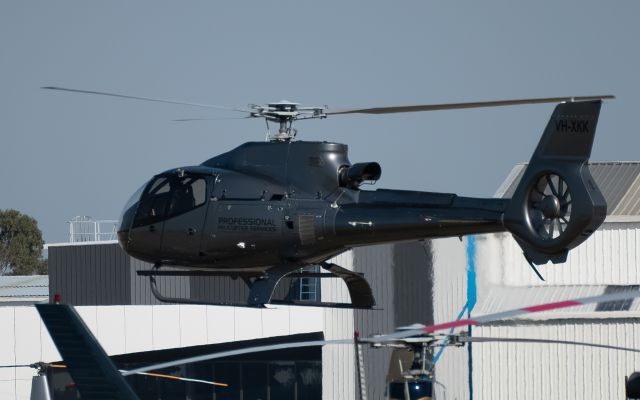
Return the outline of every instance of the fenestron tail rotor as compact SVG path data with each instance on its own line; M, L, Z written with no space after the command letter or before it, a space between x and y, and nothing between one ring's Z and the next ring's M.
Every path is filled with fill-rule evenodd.
M268 126L269 122L279 123L278 133L268 134L271 141L285 141L294 139L297 131L291 127L294 121L308 119L323 119L330 115L359 114L385 114L432 111L507 106L516 105L550 103L606 99L614 99L612 95L564 97L530 98L490 101L415 105L356 108L330 109L326 106L314 107L302 106L298 103L285 100L269 103L263 105L251 104L246 108L238 107L231 107L150 97L128 95L108 92L68 88L55 86L46 86L41 89L107 96L128 99L157 102L190 106L226 111L247 113L247 118L265 118ZM218 120L216 118L185 118L174 121Z
M571 219L572 199L570 188L563 178L557 174L549 173L540 177L535 185L531 189L527 206L527 210L531 224L536 233L544 240L552 240L557 238L564 233Z

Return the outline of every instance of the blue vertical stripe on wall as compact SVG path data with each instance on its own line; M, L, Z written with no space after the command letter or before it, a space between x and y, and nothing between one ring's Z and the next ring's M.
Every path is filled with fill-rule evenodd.
M467 309L469 317L471 312L474 308L477 300L476 271L475 267L476 245L476 236L468 236L467 241Z
M432 363L432 369L434 368L436 363L443 353L445 349L447 344L449 343L449 339L445 338L443 346L439 348L438 352L437 352L433 358ZM456 320L460 320L464 315L467 310L468 304L465 304L461 310L456 318ZM449 329L449 334L453 334L454 328Z
M471 313L476 303L477 299L476 272L475 268L476 246L476 236L468 236L467 239L467 314L468 318L471 318ZM468 343L468 373L469 395L469 399L473 400L473 390L472 369L473 365L472 354L472 343ZM472 333L472 327L468 327L470 337Z
M468 317L470 317L471 312L475 306L477 299L476 273L475 266L476 242L475 236L467 236L467 301L457 316L456 320L460 320L464 315L466 311ZM442 354L446 346L443 346L438 351L433 358L432 367L433 368ZM469 353L469 371L470 389L471 387L471 353ZM453 328L448 332L452 334L454 330ZM469 333L471 333L471 327L469 327ZM445 345L449 342L445 340ZM467 346L470 348L471 344Z

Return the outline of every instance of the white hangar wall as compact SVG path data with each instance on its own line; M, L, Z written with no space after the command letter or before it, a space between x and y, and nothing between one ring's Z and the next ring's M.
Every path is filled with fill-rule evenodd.
M366 275L378 304L374 310L358 310L310 307L291 307L293 311L287 316L286 307L281 306L268 310L222 307L203 310L198 307L180 309L179 320L164 324L147 311L149 306L157 307L158 312L177 315L169 306L160 304L150 294L148 281L136 275L136 271L152 267L126 255L116 242L107 242L49 245L50 298L56 293L60 294L63 301L86 309L101 310L83 316L89 325L101 327L108 322L120 327L141 326L140 332L145 332L145 325L159 324L184 339L210 340L201 327L203 320L225 319L230 312L236 319L242 316L243 328L236 328L232 336L228 331L223 342L241 341L243 332L248 339L275 336L285 328L301 327L301 334L322 331L326 339L352 339L356 329L364 336L388 332L401 325L416 322L430 323L432 316L431 306L432 292L430 241L358 248L337 256L329 261ZM323 399L357 399L361 397L354 345L329 345L322 348L323 380ZM215 301L221 297L227 300L245 301L248 289L242 282L230 280L222 283L212 279L190 281L184 278L168 279L159 281L160 290L173 296L182 296ZM363 364L362 376L366 382L366 394L368 399L383 399L385 395L390 353L389 349L372 349L364 345L362 350ZM321 300L327 302L350 302L348 290L341 279L320 279ZM123 341L117 336L101 338L112 355L139 350L135 345L149 340L143 335ZM165 341L170 348L188 346L169 338ZM29 385L34 371L30 371L23 384ZM115 310L125 310L125 322ZM164 335L153 339L159 343L165 343ZM319 322L308 324L306 318L317 318ZM27 357L31 362L41 360L35 357ZM131 322L127 315L137 315ZM229 330L229 323L219 322ZM183 332L183 326L192 327Z
M468 241L465 237L462 241L457 238L448 238L432 240L433 266L433 301L434 323L442 323L455 319L465 307L467 300L467 249ZM434 387L435 399L468 399L468 353L466 348L450 347L443 351L437 361L435 371L435 379L439 382ZM461 318L467 318L466 312Z
M281 306L265 309L219 306L158 304L160 305L108 305L76 306L77 311L109 355L166 349L317 332L323 332L326 339L348 339L353 337L354 327L353 310L315 307L291 306ZM39 361L50 362L61 359L34 306L1 306L0 314L0 365L28 365ZM353 345L329 345L322 348L323 380L323 399L356 399L355 384L355 350ZM29 399L32 377L36 375L36 370L29 368L0 368L0 399ZM349 295L344 281L337 279L321 279L321 295L323 301L336 302L349 302ZM348 269L353 269L353 252L347 252L330 260Z
M628 352L588 347L554 344L506 343L473 344L473 400L520 399L556 399L560 400L607 399L625 399L624 378L640 368L640 354ZM577 341L622 346L640 349L640 324L637 317L623 318L586 319L574 318L543 321L519 321L512 324L473 328L474 335L497 337L519 337Z
M488 235L482 240L493 241L491 245L481 247L488 254L479 254L479 257L484 257L484 264L496 263L491 269L486 268L488 283L515 286L581 285L627 285L640 283L640 271L637 266L640 255L640 218L637 222L606 222L587 240L586 244L578 247L570 252L566 263L545 265L538 267L546 282L539 281L522 255L522 250L508 233Z
M475 316L538 304L623 290L640 285L640 162L591 162L588 168L607 201L608 214L604 224L583 244L570 252L567 263L538 266L546 282L539 281L522 255L522 251L509 233L473 236L461 242L451 239L433 241L434 255L434 306L436 322L455 319L466 300L468 286L476 289L477 302L470 315ZM511 399L515 398L586 399L623 398L624 376L640 369L640 360L636 353L562 345L494 343L472 345L472 350L447 348L436 364L436 377L448 389L445 398L439 385L436 392L440 399L469 399L471 390L473 399ZM545 313L471 329L474 336L522 337L581 341L639 348L640 300L630 302L597 304ZM496 197L510 198L523 175L526 164L517 164L496 193ZM475 279L467 272L471 265L475 271ZM469 364L472 372L469 380Z
M322 314L325 338L330 339L351 339L356 329L363 337L392 331L395 327L417 322L431 323L432 319L432 277L430 241L359 247L335 257L330 261L364 275L371 286L376 302L373 310L326 309ZM76 305L157 305L158 301L150 293L148 280L136 275L137 270L151 269L151 265L128 257L115 242L83 244L61 244L49 246L50 292L61 294L63 302ZM362 371L357 368L355 350L352 345L331 345L323 347L322 356L324 368L323 391L325 398L338 399L359 399L362 385L366 390L368 399L384 399L390 366L391 350L362 346ZM248 294L247 286L240 281L223 278L180 278L159 280L160 291L174 295L209 301L231 301L244 302ZM350 302L347 287L341 279L320 279L321 300L327 302ZM287 295L288 283L275 290L286 289L278 295ZM364 386L358 378L363 378Z
M322 347L322 400L341 399L355 399L355 384L356 378L354 345L327 345ZM350 309L330 308L322 308L325 340L353 338L354 329L354 311ZM321 279L321 300L327 302L350 302L350 297L345 283L340 279ZM353 251L348 251L332 259L331 262L353 271Z
M145 305L141 306L77 306L76 310L109 355L210 344L324 331L324 310L316 307L279 307L275 309L257 309L195 305ZM61 359L34 306L7 306L0 309L0 365L28 365L39 361L52 362ZM30 399L31 378L36 375L36 370L29 368L0 368L0 399ZM340 376L331 376L330 381L337 386L344 386Z
M474 238L434 240L434 320L440 322L455 319L467 301L469 240L474 240L473 262L476 272L477 304L470 315L480 315L538 304L586 296L594 296L640 284L639 223L630 218L609 218L584 244L572 251L564 264L549 264L538 267L546 281L538 280L522 255L522 251L510 234L504 233L473 236ZM473 399L585 399L624 398L624 378L640 368L640 353L635 353L562 345L494 343L473 345L471 359L467 348L447 348L436 363L436 379L447 388L446 398L469 399L469 365L471 360ZM640 348L640 302L636 301L625 305L619 304L607 311L597 304L541 314L533 317L471 329L474 336L518 337L581 341ZM443 389L437 387L436 394Z

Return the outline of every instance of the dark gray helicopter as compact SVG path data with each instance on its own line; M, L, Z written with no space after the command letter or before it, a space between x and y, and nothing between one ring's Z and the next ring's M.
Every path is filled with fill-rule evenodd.
M251 290L246 305L259 306L269 303L278 282L285 276L339 277L346 281L352 304L319 303L315 305L372 308L375 303L370 287L363 276L326 261L332 257L353 247L381 243L506 231L511 232L536 273L535 264L564 262L569 251L587 239L605 219L606 203L591 175L587 163L590 155L602 100L613 96L570 97L338 110L329 110L324 107L304 107L285 101L240 109L56 87L45 87L49 89L218 108L249 113L248 118L262 118L279 124L279 130L265 142L250 142L195 166L174 168L157 175L139 189L125 206L118 231L119 241L129 255L156 265L154 270L140 273L150 276L154 294L162 301L187 301L162 296L156 289L154 275L220 275L243 278ZM460 197L454 194L382 189L371 191L360 189L363 182L379 180L382 168L377 162L350 163L347 145L337 143L296 141L292 122L300 119L325 118L330 115L359 113L380 114L512 105L548 102L558 103L512 199ZM329 273L295 272L308 265L320 265ZM160 271L160 266L185 266L183 271Z

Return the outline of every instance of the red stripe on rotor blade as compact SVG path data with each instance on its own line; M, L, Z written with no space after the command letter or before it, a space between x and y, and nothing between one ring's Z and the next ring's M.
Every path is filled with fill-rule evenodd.
M475 325L479 324L476 320L463 319L461 320L453 321L445 323L433 325L420 329L425 332L431 332L439 330L443 330L462 326Z
M562 302L557 302L539 305L535 306L525 307L524 310L531 312L538 312L556 309L575 306L582 305L582 303L578 301L560 301Z

